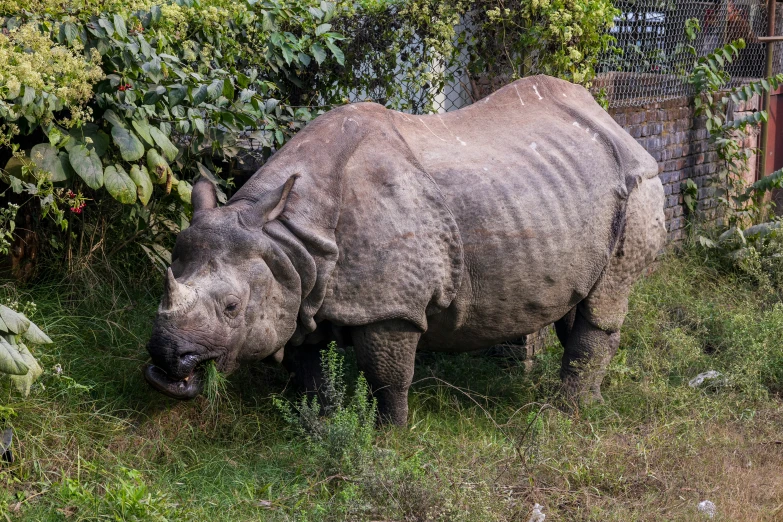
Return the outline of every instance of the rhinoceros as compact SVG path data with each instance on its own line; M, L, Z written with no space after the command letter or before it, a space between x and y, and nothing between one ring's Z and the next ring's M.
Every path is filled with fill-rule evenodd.
M149 383L172 398L192 398L201 391L201 363L214 359L219 370L228 374L243 360L281 361L307 390L319 387L319 353L331 340L354 346L357 362L377 398L382 419L400 425L407 423L407 398L417 350L452 352L472 351L524 336L552 323L564 348L561 376L566 396L581 401L598 400L607 365L617 350L631 288L665 243L664 194L656 161L601 108L583 87L550 77L536 76L515 81L475 104L447 114L409 115L370 102L345 105L319 116L287 143L223 206L218 208L213 185L203 180L193 186L193 220L177 238L148 349L153 362L143 370Z

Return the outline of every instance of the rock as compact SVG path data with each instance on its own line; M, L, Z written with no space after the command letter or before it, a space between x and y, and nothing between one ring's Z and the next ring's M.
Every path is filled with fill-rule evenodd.
M689 381L689 386L693 388L697 388L707 381L713 381L718 378L722 376L722 374L714 370L712 370L705 372L701 373Z
M704 500L698 504L697 509L699 512L705 515L709 518L714 518L716 511L716 505L712 502L708 500Z

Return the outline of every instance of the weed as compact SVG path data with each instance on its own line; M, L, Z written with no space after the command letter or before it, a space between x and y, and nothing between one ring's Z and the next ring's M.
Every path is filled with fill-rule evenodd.
M371 397L369 387L363 375L359 375L352 395L349 396L344 375L344 359L337 351L336 345L333 341L322 353L323 386L317 395L304 396L293 404L279 398L275 398L275 404L288 424L308 440L313 451L325 458L325 468L331 473L349 474L362 469L371 454L377 416L377 401Z
M114 476L99 476L98 483L76 478L65 478L57 488L57 494L65 507L60 510L67 516L78 513L84 518L100 518L101 514L112 520L134 522L138 521L163 522L178 520L176 506L165 494L151 491L138 470L120 467Z

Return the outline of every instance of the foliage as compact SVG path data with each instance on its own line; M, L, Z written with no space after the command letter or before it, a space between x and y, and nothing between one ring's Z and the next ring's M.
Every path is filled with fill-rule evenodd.
M371 397L369 387L363 375L358 376L352 396L349 395L344 376L344 360L337 350L336 343L332 342L327 350L322 352L323 387L317 393L309 397L305 395L294 405L279 398L274 402L289 425L308 441L313 451L324 457L326 469L333 472L350 473L362 469L370 456L375 435L374 431L377 415L377 404L375 399Z
M31 385L43 372L38 362L34 357L26 344L51 344L51 339L23 314L15 310L18 306L18 302L8 302L9 306L0 305L0 377L8 376L18 391L25 396L29 394ZM35 311L35 303L30 303L25 307L31 311Z
M546 74L559 77L588 87L595 76L595 66L600 55L610 49L614 40L608 30L613 24L613 18L621 13L608 0L518 0L507 2L492 0L482 0L472 5L477 29L467 47L471 59L470 72L475 75L488 73L492 76L505 75L512 79L535 74Z
M95 14L85 1L84 11L56 8L57 3L38 3L39 11L8 11L1 24L10 36L0 39L0 53L9 60L0 70L0 118L5 126L4 141L27 135L25 151L15 144L4 174L14 192L34 196L62 229L85 224L81 211L89 200L102 200L102 189L120 203L134 207L122 214L133 234L142 229L151 245L171 203L189 208L191 186L195 177L205 177L217 185L220 201L226 202L224 190L231 187L230 176L219 176L222 167L233 162L254 142L267 157L313 117L308 109L288 106L284 99L306 69L331 59L342 62L343 56L336 44L343 36L331 31L329 22L338 10L334 3L303 0L299 2L261 1L224 2L220 0L166 0L135 5L133 10L118 5ZM37 136L46 141L28 143ZM77 215L66 216L68 207Z
M777 172L750 185L745 179L750 159L756 151L745 147L744 143L752 128L768 120L767 110L757 111L736 119L732 119L731 108L777 88L783 81L783 74L745 84L726 92L725 87L730 78L724 67L733 61L745 46L744 40L739 39L697 59L688 80L696 92L695 105L696 113L706 117L705 124L722 165L715 179L715 191L729 226L748 226L756 223L767 214L770 203L766 196L772 189L780 187L783 180L783 172ZM697 52L691 47L692 54Z
M378 102L390 108L417 113L431 112L436 109L433 104L435 97L453 78L449 71L456 64L464 42L457 39L456 28L464 16L469 3L465 0L451 0L444 2L432 0L407 0L403 1L365 1L348 15L336 18L334 22L337 32L347 37L341 46L345 56L344 67L335 67L333 62L319 69L317 83L321 88L314 92L324 104L331 105L350 99Z
M66 4L55 0L31 0L21 9L17 2L0 1L0 107L2 179L12 188L4 194L15 204L40 205L40 217L52 220L34 224L47 251L67 261L71 270L100 256L112 257L129 245L138 245L156 264L167 265L172 236L188 224L191 185L201 176L215 183L221 203L234 191L236 167L246 161L264 161L317 114L349 99L371 99L393 108L415 112L432 111L435 97L447 83L458 81L453 67L466 60L473 80L486 73L506 78L542 72L589 84L596 56L610 45L611 37L606 33L615 11L605 0L559 0L506 5L475 0L326 1L318 0L135 0L131 2L80 0ZM0 219L0 237L12 236L13 219ZM472 31L455 32L460 22Z

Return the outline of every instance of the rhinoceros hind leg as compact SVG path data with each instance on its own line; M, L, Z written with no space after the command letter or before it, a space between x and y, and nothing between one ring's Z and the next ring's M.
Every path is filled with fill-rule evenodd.
M563 362L561 374L566 395L583 402L601 398L600 386L609 363L619 346L620 329L628 309L628 299L633 285L653 261L665 242L666 233L663 209L664 193L659 177L642 180L629 197L626 210L626 223L624 233L606 269L585 299L577 305L572 327L569 333L565 321L557 331L565 337Z
M571 330L564 342L564 353L561 370L561 376L564 394L568 400L584 404L596 401L603 401L600 387L607 370L607 366L619 347L620 336L619 331L606 331L591 323L579 310L581 303L576 311Z
M408 390L413 379L415 355L421 332L416 326L406 321L395 319L352 328L352 336L359 370L363 372L378 402L379 422L403 426L407 424L408 402Z

